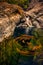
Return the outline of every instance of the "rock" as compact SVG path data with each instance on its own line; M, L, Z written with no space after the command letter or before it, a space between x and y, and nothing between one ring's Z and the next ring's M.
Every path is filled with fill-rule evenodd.
M12 35L16 26L16 24L20 21L21 15L17 13L16 15L15 12L16 9L13 8L14 6L7 3L3 3L3 4L0 3L1 4L0 9L0 43L3 39L4 41L4 38L6 38Z
M9 17L11 18L10 20L8 16L5 16L5 19L3 15L3 18L0 18L0 40L1 42L4 38L8 37L13 34L13 32L16 26L16 22L17 22L21 19L19 17L21 16L17 15ZM15 19L14 20L14 18L15 18Z
M25 22L20 25L23 27L27 25L27 27L32 27L39 28L43 28L43 2L41 3L37 3L37 5L36 5L31 9L25 12L26 14L26 15L22 21L23 21ZM20 26L19 25L19 27L20 27Z
M27 11L26 12L27 16L30 17L30 20L34 27L35 26L37 28L43 28L43 2L41 3L37 3L37 5L36 5L31 9Z
M15 27L22 28L26 30L28 34L28 30L32 28L33 27L39 28L43 28L43 3L37 3L37 5L36 5L31 9L27 11L24 11L20 6L12 4L9 4L5 2L1 2L0 5L0 43L3 39L4 41L4 38L6 38L12 35L14 35L12 34L16 31L14 31L15 29Z

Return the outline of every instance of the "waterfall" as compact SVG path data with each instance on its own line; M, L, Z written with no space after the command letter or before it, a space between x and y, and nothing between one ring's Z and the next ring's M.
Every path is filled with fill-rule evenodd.
M32 23L29 17L29 16L25 18L25 23L28 27L32 27Z
M29 27L27 27L25 31L27 35L29 32Z
M25 23L27 26L26 31L25 29L26 34L30 34L32 29L33 29L34 26L33 26L31 21L29 17L29 16L24 19L26 19Z

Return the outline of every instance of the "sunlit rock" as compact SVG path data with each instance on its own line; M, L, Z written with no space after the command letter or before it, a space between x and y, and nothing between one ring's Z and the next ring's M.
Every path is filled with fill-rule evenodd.
M15 12L14 8L12 8L9 6L10 5L6 3L4 6L4 2L0 7L0 43L3 39L4 41L4 38L6 38L12 35L13 35L13 33L17 23L19 22L21 17L20 14L14 14ZM12 11L12 9L13 9L13 10ZM13 12L14 12L14 13L13 14Z

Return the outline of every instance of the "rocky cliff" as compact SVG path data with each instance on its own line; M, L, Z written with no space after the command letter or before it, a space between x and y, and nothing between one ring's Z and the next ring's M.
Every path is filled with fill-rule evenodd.
M12 35L14 31L16 26L19 27L26 27L24 28L30 27L43 28L43 3L39 3L36 5L31 9L27 11L24 11L20 6L12 4L9 4L5 2L1 2L3 3L0 3L0 42L5 38L7 38Z
M17 11L17 9L16 5L11 5L7 3L3 2L5 3L0 3L1 7L0 5L0 41L1 41L5 38L10 36L11 35L12 35L16 25L19 21L21 17L20 14L17 13L17 15L15 11ZM15 9L14 10L14 8L15 8Z

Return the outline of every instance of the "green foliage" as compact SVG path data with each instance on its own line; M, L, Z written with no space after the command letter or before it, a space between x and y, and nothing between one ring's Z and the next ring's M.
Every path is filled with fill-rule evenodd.
M0 42L0 65L17 65L17 63L20 57L23 57L25 60L26 59L26 55L25 58L24 57L24 55L21 56L17 51L16 48L20 48L19 49L24 51L25 50L26 51L31 50L33 49L29 48L32 47L33 48L35 46L41 45L42 47L35 52L39 52L39 55L43 49L43 40L43 36L40 36L42 34L41 31L39 36L39 29L38 31L37 31L33 33L35 37L35 38L30 40L31 44L30 46L31 47L27 46L28 47L24 48L20 45L21 44L17 42L19 41L15 41L13 37L12 39L12 37L7 40L8 39L4 40L1 44ZM34 56L34 60L36 57L36 53ZM38 36L37 37L37 35L38 35Z
M19 5L25 9L28 7L29 1L30 0L1 0L3 1L7 1L8 3L15 4Z
M4 40L0 45L0 50L1 48L0 53L1 51L0 58L0 65L8 65L6 64L12 65L16 65L18 63L16 63L18 60L19 54L16 50L17 44L16 46L16 42L12 39L14 38L12 38L8 40Z

